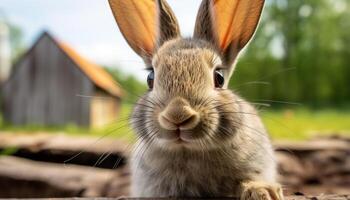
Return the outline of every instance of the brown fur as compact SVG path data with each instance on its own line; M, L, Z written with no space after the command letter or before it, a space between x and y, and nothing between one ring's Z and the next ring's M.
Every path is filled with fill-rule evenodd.
M158 41L162 41L160 45L156 47L148 58L155 74L153 88L142 97L135 106L132 116L132 125L138 137L132 159L132 195L138 197L210 197L239 196L243 199L283 199L280 187L275 182L276 166L272 148L265 129L255 109L247 102L226 88L233 68L233 62L227 63L227 52L235 53L230 57L236 58L241 48L240 44L248 41L253 34L257 24L255 20L255 26L239 29L244 31L244 36L249 35L238 41L231 40L226 49L221 48L222 41L218 41L219 37L213 37L218 34L210 27L215 27L215 20L210 10L213 6L222 4L224 0L204 0L201 9L198 19L195 37L191 39L184 39L176 36L178 32L177 23L170 9L164 6L163 0L158 0L158 11L172 24L160 22L159 27ZM222 69L226 78L226 82L223 88L215 88L214 73L218 68ZM249 0L251 4L257 4L257 6L250 6L240 5L244 12L249 13L249 8L254 8L253 19L259 19L260 13L255 8L260 7L261 0ZM134 3L148 0L129 0ZM213 10L220 11L220 5ZM209 30L200 25L205 26L209 24ZM233 12L234 15L243 15ZM121 0L111 0L116 2Z

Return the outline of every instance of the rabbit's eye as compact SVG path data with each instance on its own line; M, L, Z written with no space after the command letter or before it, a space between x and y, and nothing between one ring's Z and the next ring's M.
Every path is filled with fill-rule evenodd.
M150 72L148 75L147 80L148 87L151 89L153 88L154 78L154 71L153 70L151 71Z
M224 86L225 80L223 74L221 70L215 70L214 75L214 80L216 89L217 88L222 88Z

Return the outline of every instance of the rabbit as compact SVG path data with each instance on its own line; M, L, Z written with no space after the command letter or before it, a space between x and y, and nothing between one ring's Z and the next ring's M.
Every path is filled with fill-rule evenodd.
M193 37L189 38L181 37L178 22L168 3L164 0L109 0L112 11L121 32L130 46L144 61L149 73L147 80L149 91L137 101L131 116L131 124L137 136L137 141L131 157L131 167L132 175L131 196L136 197L238 197L243 200L254 199L283 200L282 188L276 181L276 163L269 137L255 108L237 94L228 89L228 84L240 52L249 43L257 28L264 5L264 0L203 0L199 9Z

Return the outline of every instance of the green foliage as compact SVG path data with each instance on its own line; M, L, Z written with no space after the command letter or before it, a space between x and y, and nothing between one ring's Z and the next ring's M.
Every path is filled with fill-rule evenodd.
M288 110L272 111L262 112L261 115L266 126L269 132L273 139L278 140L302 140L309 139L316 136L328 135L337 134L337 135L342 134L350 136L350 110L336 110L332 109L320 110L316 111L314 110L304 109L298 108L300 109L292 110L293 109Z
M350 21L350 0L269 0L267 4L260 27L254 39L240 60L230 85L232 89L238 89L241 94L251 100L267 99L272 100L282 100L302 103L313 107L330 106L335 106L349 103L350 97L350 91L348 87L350 83L350 47ZM252 83L257 82L268 82L268 84Z
M9 30L9 40L11 51L12 60L14 61L17 60L24 51L25 50L23 38L25 38L22 36L24 36L21 28L18 26L12 23L5 17L1 17L1 9L0 11L0 21L3 21L7 26Z
M130 104L132 104L138 100L140 96L144 94L147 89L147 86L132 75L127 74L116 68L106 68L107 70L113 77L121 86L123 89L126 96L124 99L124 101Z
M24 52L23 37L23 33L21 29L17 26L13 24L9 24L10 37L10 41L12 58L13 60L17 60L20 55Z

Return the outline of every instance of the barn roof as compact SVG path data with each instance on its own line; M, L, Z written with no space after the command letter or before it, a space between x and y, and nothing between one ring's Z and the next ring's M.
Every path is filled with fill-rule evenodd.
M115 97L122 97L124 93L119 83L115 80L113 78L109 73L100 66L86 59L80 55L72 48L68 45L56 39L52 35L45 31L39 38L35 43L14 65L14 67L9 78L3 85L10 81L11 78L17 68L17 64L32 51L42 38L47 37L56 44L58 48L62 50L64 54L66 54L70 59L92 82L96 86L111 95Z
M100 66L96 64L89 61L80 55L72 48L68 45L54 38L49 34L47 33L43 33L46 34L53 39L56 43L64 52L85 74L95 85L104 90L110 94L114 96L119 97L123 96L123 92L119 84L113 78L113 77Z

